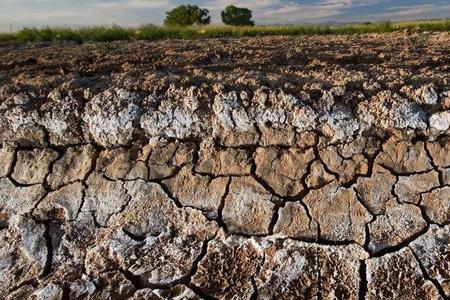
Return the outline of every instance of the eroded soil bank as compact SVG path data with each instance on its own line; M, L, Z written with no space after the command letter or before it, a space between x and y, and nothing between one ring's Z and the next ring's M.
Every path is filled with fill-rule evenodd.
M450 67L450 34L394 34L379 35L150 42L71 45L1 45L0 55L0 299L227 299L445 299L450 297Z

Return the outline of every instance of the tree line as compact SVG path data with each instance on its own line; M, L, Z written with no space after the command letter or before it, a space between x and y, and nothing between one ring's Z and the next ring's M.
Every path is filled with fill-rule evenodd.
M196 25L207 25L211 23L211 18L207 9L201 8L195 5L181 5L166 13L166 17L164 23L167 26L183 26L181 27ZM221 13L222 22L227 25L240 26L253 26L255 21L252 21L252 11L246 8L242 8L231 5L225 8Z

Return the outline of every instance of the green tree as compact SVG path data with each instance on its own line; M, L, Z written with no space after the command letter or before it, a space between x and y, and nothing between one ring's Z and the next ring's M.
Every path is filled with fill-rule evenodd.
M250 19L252 19L252 11L246 8L241 8L231 5L227 7L226 7L224 11L222 11L221 15L223 23L228 25L239 26L254 26L254 22Z
M206 9L202 9L195 5L181 5L170 11L166 13L166 18L164 24L168 26L181 26L202 25L206 25L210 23L211 19L209 15L209 11Z

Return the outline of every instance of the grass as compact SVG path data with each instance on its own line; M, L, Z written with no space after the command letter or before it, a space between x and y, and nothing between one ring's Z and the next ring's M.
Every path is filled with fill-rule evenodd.
M450 19L444 20L400 22L384 22L357 24L339 25L334 26L328 25L308 25L274 26L237 27L221 25L214 25L195 27L168 27L152 25L146 25L134 28L122 27L116 25L110 26L102 26L84 27L75 29L69 28L52 28L48 27L40 28L25 28L15 33L0 33L0 42L42 42L75 41L80 43L87 42L106 42L120 40L143 40L176 39L215 38L238 37L272 36L289 35L309 35L316 34L320 35L331 34L353 34L376 33L385 33L392 32L409 28L414 29L419 27L423 30L435 32L440 31L450 31Z

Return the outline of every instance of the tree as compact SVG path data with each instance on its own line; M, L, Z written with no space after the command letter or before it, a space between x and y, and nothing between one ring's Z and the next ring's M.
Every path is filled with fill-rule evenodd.
M241 26L254 26L254 22L250 19L252 19L252 11L246 8L241 8L231 5L227 7L226 7L224 11L222 11L221 15L223 23L228 25Z
M168 26L181 26L202 25L206 25L210 23L211 19L209 15L209 11L206 9L202 9L195 5L181 5L170 11L166 13L166 18L164 24Z

